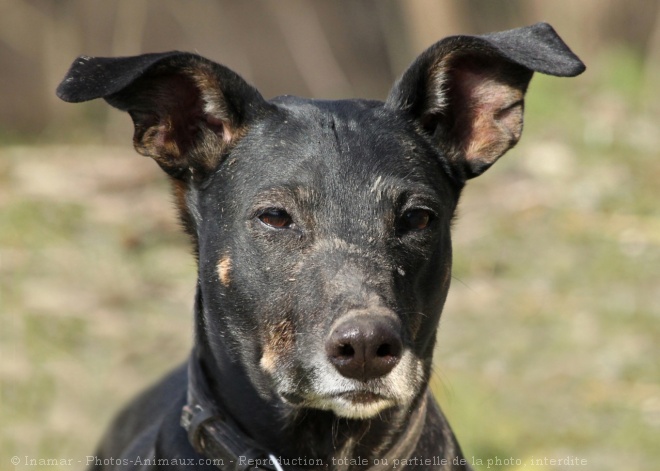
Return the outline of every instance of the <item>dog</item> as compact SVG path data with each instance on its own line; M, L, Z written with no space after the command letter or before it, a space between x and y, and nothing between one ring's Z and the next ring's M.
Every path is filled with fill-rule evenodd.
M518 141L522 132L524 95L534 72L569 77L581 74L586 67L548 24L541 24L479 36L453 36L437 42L418 57L395 84L385 102L355 99L328 101L282 96L268 101L232 70L197 55L178 51L117 58L78 57L57 90L59 98L71 103L101 98L130 115L134 124L134 146L138 153L153 158L169 176L184 229L191 237L198 268L196 291L194 345L189 359L121 412L88 465L92 469L339 470L381 470L405 467L422 470L462 470L470 467L428 387L437 327L450 283L452 258L450 227L465 182L481 174Z

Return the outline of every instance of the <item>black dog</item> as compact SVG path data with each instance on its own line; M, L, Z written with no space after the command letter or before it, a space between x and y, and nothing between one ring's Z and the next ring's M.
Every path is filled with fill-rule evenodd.
M451 261L450 224L465 181L482 173L519 140L522 129L524 94L534 71L557 76L576 76L585 68L547 23L483 36L454 36L438 42L419 56L396 84L385 102L359 100L321 101L285 96L268 101L231 70L194 54L175 52L120 58L77 58L57 92L64 101L79 102L100 98L131 115L135 126L134 143L138 153L153 157L171 178L182 220L193 241L199 272L195 308L195 344L190 360L136 400L119 417L89 466L99 469L265 469L269 470L332 469L469 469L456 440L427 388L438 322L450 282Z

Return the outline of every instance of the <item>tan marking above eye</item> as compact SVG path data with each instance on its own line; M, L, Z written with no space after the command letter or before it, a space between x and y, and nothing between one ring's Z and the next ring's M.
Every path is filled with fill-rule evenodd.
M231 282L230 275L232 264L231 258L227 254L220 259L217 268L220 282L225 286L229 286L230 282Z

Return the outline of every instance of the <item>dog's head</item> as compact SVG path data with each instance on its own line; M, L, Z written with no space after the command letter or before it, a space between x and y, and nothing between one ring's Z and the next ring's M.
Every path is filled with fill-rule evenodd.
M522 129L523 98L533 71L571 77L585 68L547 24L480 37L458 36L440 41L422 54L395 85L386 101L317 101L284 96L268 101L229 69L192 54L175 52L124 58L78 58L58 90L60 98L76 102L102 97L112 105L131 114L135 126L134 143L139 153L153 157L172 179L183 222L192 237L199 264L200 308L197 332L212 351L230 351L243 366L260 395L297 406L331 410L341 417L368 418L391 406L407 406L424 391L429 377L436 329L450 282L451 262L450 225L464 181L482 173L519 140Z

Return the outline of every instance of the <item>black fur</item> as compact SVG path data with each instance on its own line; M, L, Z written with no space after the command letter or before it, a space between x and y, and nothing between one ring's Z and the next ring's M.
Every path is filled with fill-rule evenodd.
M195 315L195 341L191 361L200 367L213 397L250 439L278 457L323 460L316 468L357 469L365 466L338 467L336 459L365 458L370 465L409 433L410 414L425 400L437 327L450 282L451 260L450 224L465 180L481 173L518 141L522 127L522 98L534 71L559 76L575 76L585 68L548 24L476 37L455 36L436 43L418 58L395 85L386 102L357 100L321 101L282 96L269 102L231 70L193 54L176 52L124 58L79 58L57 90L60 98L74 103L102 97L134 118L136 150L155 159L172 178L182 219L193 239L199 270ZM202 464L179 421L188 386L187 370L182 366L131 404L117 419L99 450L93 469L137 469L149 458L149 469L194 469L214 469ZM442 412L431 402L426 414L423 431L409 458L429 458L431 462L410 461L409 469L468 469Z

